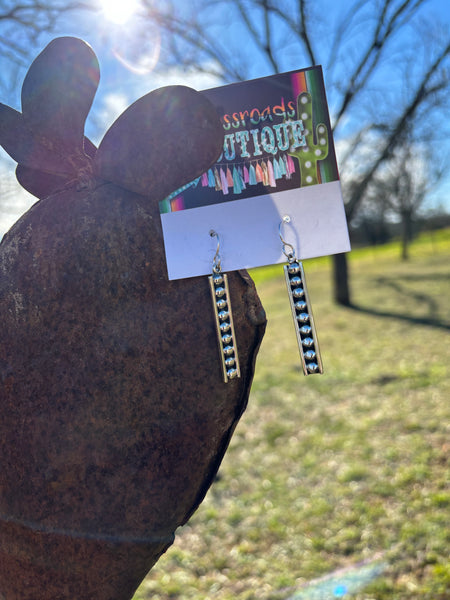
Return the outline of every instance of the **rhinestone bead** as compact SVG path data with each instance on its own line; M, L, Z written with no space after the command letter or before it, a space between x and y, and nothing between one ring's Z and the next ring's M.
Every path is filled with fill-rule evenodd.
M314 362L312 362L307 364L307 369L310 373L314 373L318 371L319 369L318 364Z
M217 274L213 276L213 282L215 286L219 286L223 284L224 280L223 275L221 274Z
M300 265L296 262L294 262L289 264L287 269L289 274L292 275L294 275L300 272Z
M229 331L231 327L231 325L229 322L225 321L221 323L220 323L219 327L222 333L225 333Z
M311 350L307 350L304 354L306 360L311 361L315 359L316 358L316 354L315 351Z
M236 378L238 374L237 370L233 368L234 369L231 369L227 370L227 375L228 379L232 379Z
M304 301L297 301L294 305L295 309L299 311L305 311L307 308L307 303Z
M303 325L299 330L302 335L308 336L310 335L312 330L311 326L307 325Z
M222 343L226 345L232 342L232 337L230 334L226 333L227 334L222 335Z
M233 367L235 364L235 360L234 356L230 356L225 359L225 366L228 368Z
M294 288L292 291L293 296L296 298L300 298L304 296L304 292L303 288L299 287L298 288Z
M303 323L305 323L309 321L309 314L307 313L301 313L297 315L297 320Z
M302 344L306 347L313 347L314 345L314 341L312 338L308 337L307 337L303 339L302 340Z
M290 281L291 286L294 287L299 286L302 282L300 277L296 276L295 276L291 278Z
M225 356L230 356L234 354L234 350L233 346L225 346L223 349Z
M219 320L224 321L229 318L229 312L224 310L223 310L218 313Z
M225 288L221 287L217 287L215 290L215 295L220 298L224 296L225 296L226 292Z
M216 304L219 310L226 308L227 304L227 302L225 298L222 298L217 301L216 300Z

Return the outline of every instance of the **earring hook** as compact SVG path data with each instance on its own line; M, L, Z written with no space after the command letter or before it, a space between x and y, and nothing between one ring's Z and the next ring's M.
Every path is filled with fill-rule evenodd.
M221 266L221 261L219 253L220 245L220 241L219 236L217 232L211 229L209 233L211 237L216 237L217 239L217 245L215 254L213 260L213 270L216 272L220 272Z
M293 260L295 257L295 251L293 245L285 241L282 234L282 227L283 223L290 223L291 219L289 215L284 215L279 225L279 236L282 243L282 250L285 255L289 260ZM289 248L291 251L287 252L286 248Z

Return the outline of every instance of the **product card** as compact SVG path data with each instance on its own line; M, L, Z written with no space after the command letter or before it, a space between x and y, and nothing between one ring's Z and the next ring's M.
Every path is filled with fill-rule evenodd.
M321 67L305 69L202 91L217 108L223 126L224 136L223 151L217 163L200 177L170 195L160 203L160 207L169 279L177 279L210 274L219 239L221 265L223 272L285 262L280 234L280 222L283 239L292 245L297 258L302 259L350 251L350 246ZM211 230L217 233L218 238L210 235Z

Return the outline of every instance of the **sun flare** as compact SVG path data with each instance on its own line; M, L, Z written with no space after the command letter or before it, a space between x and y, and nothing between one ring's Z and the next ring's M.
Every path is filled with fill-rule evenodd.
M138 4L138 0L100 0L103 14L108 21L118 25L123 25L135 14Z

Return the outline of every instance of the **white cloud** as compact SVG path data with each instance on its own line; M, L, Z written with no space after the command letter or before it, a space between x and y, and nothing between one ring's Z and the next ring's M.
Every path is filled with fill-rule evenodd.
M0 149L0 238L4 235L19 218L23 214L37 201L37 198L27 192L20 186L15 177L15 169L16 163L6 155L4 151Z
M154 82L154 87L161 87L169 85L185 85L193 88L197 90L203 90L222 85L221 80L216 76L212 74L198 71L194 69L188 70L177 67L175 67L165 73L157 74L153 74L152 78Z
M103 95L96 100L87 120L85 130L85 134L97 147L107 130L129 105L130 103L128 95L124 92L116 92L114 91Z
M128 107L129 103L128 97L125 93L113 92L106 95L103 101L102 110L99 116L103 121L110 120L108 121L112 122L117 119L120 114Z
M197 90L202 90L218 86L223 83L218 77L208 73L200 72L194 68L188 70L178 67L174 67L164 72L150 72L144 75L130 72L120 82L115 85L115 89L111 91L103 91L101 84L91 112L88 119L86 130L86 134L97 146L107 130L129 105L148 93L158 88L173 85L184 85ZM107 89L112 87L110 82L105 80L104 85Z

